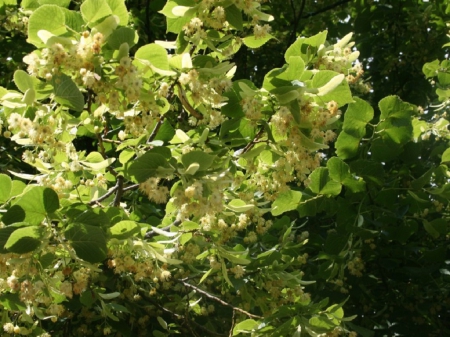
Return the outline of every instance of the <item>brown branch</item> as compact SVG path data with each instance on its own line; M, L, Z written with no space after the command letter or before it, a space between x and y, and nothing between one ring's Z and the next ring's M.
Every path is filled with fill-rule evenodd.
M155 138L164 121L164 116L161 116L152 132L149 137L147 141L147 143L148 143L152 142Z
M131 190L137 189L138 188L140 184L133 184L133 185L123 188L124 193L125 192Z
M117 183L113 188L103 195L97 199L93 200L92 200L87 204L91 206L95 204L99 203L104 200L106 199L113 194L114 194L119 187Z
M232 308L232 309L241 313L249 317L256 318L260 318L258 319L264 318L261 316L252 314L240 308L234 306L211 294L195 286L183 281L179 280L178 281L180 282L186 287L190 288L207 297L225 306Z
M236 311L233 310L232 321L231 327L229 333L229 337L232 337L233 335L233 331L235 324L235 315Z
M103 157L105 159L107 158L105 149L103 143L103 139L99 133L95 134L97 135L98 142L98 146Z
M117 192L113 202L113 206L116 207L120 206L121 197L122 197L124 189L123 188L124 179L123 176L117 176L117 185L116 183L117 188Z
M252 141L245 146L242 152L243 155L245 153L252 149L255 144L261 141L258 139L263 135L264 131L264 126L262 126L258 133L257 133Z
M194 117L199 120L203 119L204 118L202 114L197 111L191 106L186 97L183 89L180 84L180 83L176 82L178 83L176 84L179 92L179 98L183 107Z

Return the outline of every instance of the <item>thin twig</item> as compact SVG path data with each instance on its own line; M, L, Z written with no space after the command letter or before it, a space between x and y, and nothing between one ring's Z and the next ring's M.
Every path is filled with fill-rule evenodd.
M177 83L177 86L179 94L179 98L183 107L194 117L199 120L201 120L204 118L202 114L194 109L190 104L187 99L185 95L185 93L183 89L179 83Z
M195 286L183 281L179 280L183 285L194 290L203 295L225 306L232 308L232 309L241 313L249 317L256 318L264 318L261 316L252 314L240 308L234 306L211 294Z
M131 190L137 189L138 188L140 184L133 184L133 185L123 188L124 193L125 192Z
M229 337L232 337L233 335L233 331L235 324L235 315L236 311L234 309L233 311L232 320L231 329L230 327Z
M259 139L263 134L264 132L264 126L261 126L261 128L258 133L257 133L252 141L245 146L242 152L243 155L245 153L252 149L255 144L259 142L260 142Z
M105 138L102 138L102 141L108 143L119 144L123 143L121 141L113 140Z

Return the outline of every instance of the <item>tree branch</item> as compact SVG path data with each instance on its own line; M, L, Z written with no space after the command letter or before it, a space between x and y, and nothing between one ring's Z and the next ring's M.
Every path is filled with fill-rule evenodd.
M315 12L307 14L306 15L301 17L303 19L315 16L316 15L320 14L334 8L347 3L351 2L353 0L342 0L335 3L325 7Z
M164 116L161 116L152 132L149 137L147 141L147 143L148 143L152 142L155 138L158 132L164 121Z
M116 183L117 188L117 192L113 202L113 206L116 207L120 206L121 197L122 197L124 189L123 188L124 179L123 176L117 176L117 185Z
M233 336L233 332L235 324L235 315L236 311L234 310L233 309L232 322L231 327L229 333L229 337L232 337Z
M247 152L252 149L255 144L259 142L259 138L263 135L264 131L264 126L261 127L261 128L255 136L253 140L245 146L243 150L242 149L242 154L246 153Z
M249 317L256 318L264 318L261 316L252 314L244 310L234 306L211 294L195 286L181 280L177 280L180 282L186 287L190 288L207 297L225 306L232 308L232 309L241 313Z
M133 184L133 185L123 188L124 193L125 192L131 190L137 189L139 186L139 184Z
M291 6L293 10L294 18L293 26L289 37L287 43L288 46L292 44L294 42L297 29L305 7L306 0L302 0L302 2L298 14L295 13L295 8L293 2L293 0L290 0Z

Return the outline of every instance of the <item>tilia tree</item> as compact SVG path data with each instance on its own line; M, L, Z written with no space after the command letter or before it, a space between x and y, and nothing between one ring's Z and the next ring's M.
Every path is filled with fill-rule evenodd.
M62 0L0 2L6 32L5 47L15 41L24 61L9 57L0 94L1 142L5 161L0 176L0 301L4 335L57 336L111 335L118 336L374 336L376 330L385 335L441 336L449 332L448 208L450 151L446 105L449 100L447 62L433 61L423 66L426 77L438 81L437 94L442 103L436 111L412 105L395 96L384 97L373 105L364 100L370 92L351 32L329 42L325 30L306 37L294 38L273 68L240 73L242 59L275 40L274 18L259 0L176 0L161 4L160 13L165 16L166 32L161 31L160 20L143 16L139 7L127 8L123 0L88 0L78 3Z

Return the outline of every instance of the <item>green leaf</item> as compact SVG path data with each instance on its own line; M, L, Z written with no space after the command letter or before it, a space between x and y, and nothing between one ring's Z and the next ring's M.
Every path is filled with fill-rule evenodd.
M200 225L197 223L190 221L183 221L181 225L182 230L187 231L191 231L200 229Z
M243 42L247 47L252 48L258 48L265 44L268 41L273 38L274 38L272 35L268 34L264 35L266 36L260 38L256 38L254 35L250 35L244 38L243 37Z
M233 336L236 336L241 333L249 333L251 332L258 327L259 323L256 321L252 319L247 319L235 325L233 329Z
M14 73L14 81L18 89L23 93L30 89L34 89L35 87L39 82L40 81L36 78L29 75L29 74L22 70L16 70Z
M20 2L20 6L24 9L30 9L34 10L38 8L41 5L38 0L23 0ZM7 0L3 3L1 0L0 3L0 9L1 11L4 4L8 5L17 6L17 4L16 0L12 1L11 0Z
M70 224L64 232L66 237L74 249L78 257L90 263L98 263L104 260L107 256L106 240L104 231L100 227L81 224Z
M317 194L332 195L338 195L341 191L341 187L342 187L340 183L330 179L329 174L329 170L323 167L319 167L312 172L309 178L310 178L311 182L308 187L310 188L312 192Z
M157 134L154 140L159 140L164 142L168 142L173 139L176 133L175 129L174 129L169 120L165 119L163 123L159 129Z
M403 145L408 142L413 140L413 127L410 118L403 118L399 119L395 118L390 118L382 122L378 125L377 130L382 133L383 138L388 138L394 142L394 143Z
M108 44L112 49L119 50L119 49L122 44L123 43L127 43L129 47L130 48L135 45L137 41L137 37L136 32L135 30L128 27L120 27L116 29L115 29L108 38Z
M444 163L446 163L450 162L450 148L447 148L442 155L441 160L441 164Z
M22 193L26 187L27 185L23 182L19 180L13 180L12 182L11 193L10 195L11 197L16 196Z
M227 268L224 260L222 260L221 267L222 265L221 272L222 270L222 275L225 280L230 287L232 288L234 287L232 283L229 278Z
M27 308L21 300L19 296L19 293L11 293L7 292L9 293L2 293L0 296L0 302L3 307L9 310L25 312Z
M92 27L102 19L113 14L111 9L106 0L86 0L81 4L80 9L82 15L84 20L88 25L88 26Z
M344 116L343 130L348 134L360 139L366 134L366 126L369 121L373 119L374 113L373 108L365 101L361 99L354 97L354 103L349 104L348 108Z
M193 236L193 234L191 233L185 233L181 235L179 240L179 244L181 245L185 245Z
M315 327L327 329L330 329L336 326L337 325L333 323L327 318L323 315L319 315L321 316L315 316L310 319L309 320L309 324Z
M8 225L14 223L23 221L35 225L40 224L47 214L55 212L59 207L59 200L58 196L54 190L50 188L39 186L34 186L18 199L18 200L5 214L2 219L3 222Z
M84 98L77 85L73 81L70 77L64 74L57 75L53 75L52 82L54 89L55 100L59 103L72 109L78 112L82 111L85 103Z
M135 221L125 220L124 220L117 223L109 229L112 238L115 238L121 240L126 239L134 235L135 234L140 232L140 228L136 223Z
M191 164L196 163L198 163L200 167L199 166L199 171L204 171L210 168L214 161L215 157L215 156L209 154L202 151L195 150L182 155L181 160L185 168L188 168Z
M4 247L10 236L16 229L21 227L30 226L28 225L30 224L21 222L6 227L0 228L0 253L4 254L9 252L4 248Z
M130 149L125 149L120 153L119 157L119 161L121 164L125 164L126 163L137 154L136 153L134 150Z
M80 12L69 10L63 7L63 11L65 16L65 23L68 29L69 28L73 30L73 31L80 32L82 31L84 25L84 21L82 16Z
M147 152L136 160L131 163L126 171L129 176L134 178L138 182L145 182L148 178L158 176L159 168L168 168L169 165L165 157L160 154L156 153Z
M273 216L277 216L282 214L288 211L295 210L300 202L302 198L302 193L298 191L288 190L290 191L283 192L279 194L273 203L272 206L271 212Z
M233 84L233 85L232 89L224 93L223 95L228 98L227 102L225 103L227 104L222 107L222 114L223 114L228 117L235 118L240 118L245 116L245 114L242 109L242 105L240 104L241 98L239 94L239 88L238 84ZM228 122L230 121L225 121ZM221 133L222 135L222 130Z
M51 4L58 5L58 6L66 8L69 7L71 1L69 0L38 0L38 2L40 5Z
M12 182L11 178L7 175L3 174L0 174L0 187L1 185L0 192L0 204L5 202L9 200L11 193L12 186Z
M95 25L92 29L92 31L97 31L103 34L104 38L109 38L109 37L116 29L119 23L119 19L117 16L111 15L109 16L108 16L99 23ZM119 60L122 57L118 57Z
M296 80L300 80L303 73L305 69L305 63L303 59L299 56L290 56L288 62L288 67L287 67L285 72L281 73L277 78L279 78L283 80L291 81Z
M243 22L242 13L234 4L225 8L226 19L231 26L238 30L243 30Z
M437 74L440 67L440 63L439 60L434 60L433 62L425 63L423 66L422 70L423 72L426 76L426 78L435 77Z
M303 134L303 133L299 131L298 133L300 137L301 141L303 147L310 151L315 151L323 149L328 149L329 147L328 145L320 143L315 142L308 137Z
M379 107L381 112L380 119L395 118L403 118L410 119L413 112L415 110L413 105L408 103L403 102L398 96L390 96L383 98L379 103Z
M124 0L106 0L106 1L109 6L111 10L113 15L117 16L119 19L119 23L121 26L125 26L128 24L129 16L128 11L126 7L125 2Z
M437 239L438 238L440 234L438 230L433 226L433 224L424 219L423 220L423 224L426 231L435 239Z
M163 47L157 44L153 43L144 46L138 49L135 54L135 59L145 66L154 67L151 69L158 70L169 70L170 68L168 59L167 52Z
M358 152L358 150L360 142L360 138L347 133L343 130L339 135L337 140L335 144L336 150L336 152L339 157L343 159L348 159L354 157Z
M318 91L316 99L315 98L316 102L326 102L333 101L337 102L338 106L342 106L346 104L354 102L348 83L348 82L343 79L344 74L338 74L332 71L327 70L323 70L315 75L312 82L313 88L317 88Z
M172 32L179 35L180 37L183 33L182 30L185 25L196 15L195 10L188 10L182 17L178 17L172 18L167 17L167 32Z
M348 165L343 161L337 157L333 157L328 160L327 165L326 165L329 171L329 174L330 178L337 182L342 183L348 178L351 176L350 173L350 169Z
M35 10L30 17L28 23L28 37L27 42L34 44L36 47L40 47L44 46L43 41L39 38L38 33L41 29L49 32L57 36L63 35L67 32L65 24L65 17L64 12L62 8L56 5L43 5Z
M317 47L325 43L327 35L327 31L323 31L313 36L308 38L298 38L287 50L285 54L285 59L288 64L290 56L301 56L305 62L309 62L311 57L309 55L313 51L317 50Z
M40 228L36 226L28 226L26 227L19 228L12 232L5 244L4 248L11 252L19 254L24 254L32 251L39 247L41 243L42 238L42 234Z

